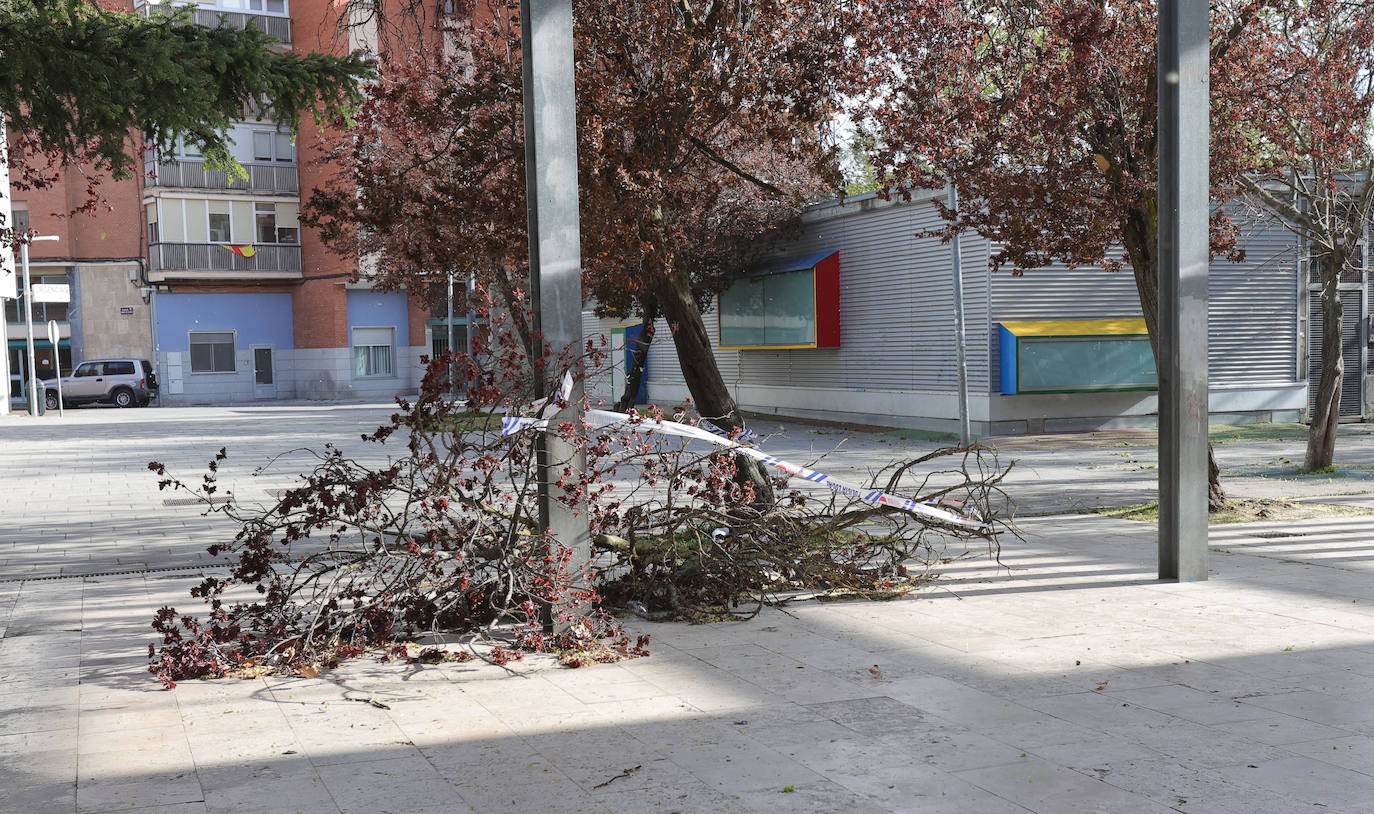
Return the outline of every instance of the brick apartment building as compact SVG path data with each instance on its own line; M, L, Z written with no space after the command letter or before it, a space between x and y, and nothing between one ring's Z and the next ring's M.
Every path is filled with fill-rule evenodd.
M417 390L421 356L447 333L441 320L427 320L426 310L404 292L378 293L365 283L349 283L359 263L332 253L297 220L304 193L327 184L335 169L319 161L323 135L309 120L298 134L281 131L271 122L243 121L233 127L235 156L248 174L244 180L206 169L203 158L176 145L148 155L143 177L101 185L112 210L93 216L64 217L85 194L78 177L39 192L10 189L16 222L59 240L31 244L33 282L69 284L71 303L33 303L35 323L59 322L59 347L53 348L41 329L36 355L39 374L92 358L125 357L153 359L162 381L162 405L243 403L259 399L322 399L385 398ZM288 48L303 51L337 51L343 39L326 21L334 6L325 0L202 0L193 11L197 23L260 27ZM27 360L22 304L4 301L12 404L25 399ZM149 14L146 0L137 0L129 9Z

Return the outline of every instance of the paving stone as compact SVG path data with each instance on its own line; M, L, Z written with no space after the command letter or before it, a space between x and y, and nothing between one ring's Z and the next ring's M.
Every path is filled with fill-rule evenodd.
M319 768L319 774L332 798L344 814L405 814L430 808L437 810L445 806L452 810L463 802L456 789L443 778L427 760L417 756L325 766Z

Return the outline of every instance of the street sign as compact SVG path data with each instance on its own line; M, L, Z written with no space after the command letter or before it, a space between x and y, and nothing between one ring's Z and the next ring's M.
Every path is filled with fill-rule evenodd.
M59 328L56 320L49 320L47 324L48 336L52 346L54 365L56 369L56 385L59 413L59 417L64 417L64 408L61 381L61 366L59 344Z
M70 303L70 286L66 284L31 284L32 302Z

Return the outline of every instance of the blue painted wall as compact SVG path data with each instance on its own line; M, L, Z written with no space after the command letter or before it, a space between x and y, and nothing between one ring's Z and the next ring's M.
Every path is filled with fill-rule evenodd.
M162 352L188 350L188 331L237 330L236 347L243 351L253 344L272 345L279 349L294 348L291 297L290 293L159 293L157 297L158 345Z
M382 327L391 326L396 328L396 342L398 346L409 346L407 297L404 292L383 293L367 291L347 291L347 313L349 330L355 327Z

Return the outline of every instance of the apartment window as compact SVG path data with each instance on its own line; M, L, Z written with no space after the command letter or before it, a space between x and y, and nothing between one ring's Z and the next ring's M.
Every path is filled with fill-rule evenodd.
M209 241L213 243L224 243L230 241L230 215L226 213L210 213L208 216L208 225Z
M269 244L277 243L276 212L275 204L269 203L255 203L256 242Z
M12 228L15 234L19 234L28 230L30 223L28 210L25 208L17 208L12 210Z
M285 14L285 0L253 0L248 0L248 7L254 11L265 11L276 14Z
M235 337L232 331L213 332L193 331L189 334L191 373L231 373L235 371Z
M393 375L392 370L394 327L360 327L352 329L354 364L354 374L358 377L385 377Z
M159 243L159 230L157 221L152 221L147 224L148 228L148 238L150 244L154 244Z
M267 131L253 131L253 156L255 161L272 161L272 134Z
M271 131L253 131L253 156L255 161L264 162L292 163L295 159L295 151L290 134Z
M276 205L272 203L255 203L255 220L256 242L260 244L299 244L299 229L295 227L278 227Z

